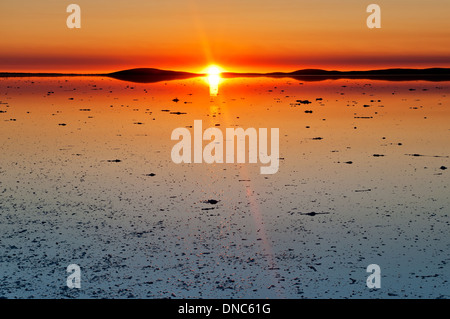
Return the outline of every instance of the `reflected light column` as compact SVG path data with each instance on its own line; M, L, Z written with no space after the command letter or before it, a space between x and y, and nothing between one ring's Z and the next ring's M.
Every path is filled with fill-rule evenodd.
M207 76L207 78L210 90L210 96L216 96L218 95L220 80L221 80L220 75L216 74L211 74Z

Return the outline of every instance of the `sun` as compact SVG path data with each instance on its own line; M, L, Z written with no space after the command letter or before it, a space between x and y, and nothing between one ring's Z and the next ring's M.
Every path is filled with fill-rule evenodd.
M219 76L222 72L222 68L216 65L211 65L206 68L205 73L209 74L207 75L210 76Z

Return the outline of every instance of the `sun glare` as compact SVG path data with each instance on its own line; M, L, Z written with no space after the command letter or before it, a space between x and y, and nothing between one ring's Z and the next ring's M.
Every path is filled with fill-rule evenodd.
M222 71L223 70L219 67L215 65L210 65L206 70L206 74L207 72L208 76L210 76L214 75L212 76L220 75Z
M203 72L207 74L206 79L209 85L210 89L210 96L217 96L218 94L219 86L221 79L222 68L218 66L214 65L209 65Z

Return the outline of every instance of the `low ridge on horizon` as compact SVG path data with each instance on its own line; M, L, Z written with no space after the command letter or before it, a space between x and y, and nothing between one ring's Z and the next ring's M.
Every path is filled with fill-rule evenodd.
M344 71L319 69L301 69L290 72L271 72L267 73L247 72L220 72L221 76L225 78L248 77L290 77L298 80L311 81L318 81L330 79L350 78L361 79L373 79L395 81L422 80L433 81L450 81L450 68L443 68L435 67L422 69L410 68L394 68L367 70ZM103 76L125 81L141 83L148 83L183 79L204 76L208 73L196 73L181 71L166 70L155 68L133 68L107 73L52 73L40 72L36 73L18 72L0 72L0 77L52 77L75 76Z
M259 74L263 75L280 74L295 74L299 73L316 75L314 74L333 73L364 73L381 72L385 73L392 72L396 73L401 72L412 73L410 72L424 71L428 72L432 71L443 72L450 72L450 68L439 67L421 68L408 68L397 67L393 68L374 69L362 70L331 70L316 68L311 68L299 69L292 71L282 71L260 72L242 72L224 71L220 74ZM152 67L142 67L140 68L133 68L104 73L96 73L54 72L4 72L0 71L0 76L9 75L14 75L27 74L36 75L40 74L53 75L102 75L123 74L127 73L139 75L142 74L152 74L156 75L173 74L175 73L180 74L205 75L205 72L192 72L161 69Z

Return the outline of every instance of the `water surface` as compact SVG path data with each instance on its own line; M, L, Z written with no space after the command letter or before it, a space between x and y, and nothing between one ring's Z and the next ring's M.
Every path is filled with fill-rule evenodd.
M11 298L165 298L449 298L449 175L450 135L449 82L345 80L302 82L287 78L240 78L211 81L201 78L154 83L133 83L99 77L63 78L17 78L0 80L0 270L0 296ZM203 127L280 128L280 169L275 175L260 175L260 164L174 164L169 156L174 143L169 137L175 128L192 126L195 120L203 120ZM366 287L366 266L378 263L382 272L382 289L374 290ZM82 289L66 288L66 267L73 263L80 265L82 272ZM302 104L296 100L310 100L311 104Z

